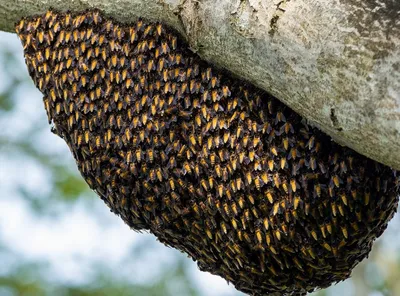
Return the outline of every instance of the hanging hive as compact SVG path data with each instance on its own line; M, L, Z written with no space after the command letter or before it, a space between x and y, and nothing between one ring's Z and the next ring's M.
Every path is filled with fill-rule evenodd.
M44 103L50 123L54 123L54 132L65 140L74 155L79 169L88 184L114 212L135 230L150 230L161 242L185 252L197 262L200 269L219 275L234 284L237 289L252 295L300 295L348 278L354 266L367 256L375 239L381 235L396 211L400 184L398 172L338 145L318 130L307 125L301 117L280 102L252 86L214 69L189 50L173 31L161 24L152 24L140 20L128 27L101 16L100 11L87 11L79 14L48 12L44 15L21 20L15 28L22 41L29 73L44 96Z

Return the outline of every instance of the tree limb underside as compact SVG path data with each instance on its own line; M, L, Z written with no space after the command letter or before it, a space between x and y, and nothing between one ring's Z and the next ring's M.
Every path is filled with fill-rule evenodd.
M14 32L14 25L21 17L43 13L50 7L60 11L81 11L88 8L97 8L122 23L129 23L140 17L154 21L159 20L176 29L189 43L193 51L197 52L202 58L251 82L275 96L329 135L336 141L396 169L400 169L400 62L400 2L396 0L317 0L313 1L267 0L263 1L201 0L82 0L78 1L42 0L0 0L0 30Z

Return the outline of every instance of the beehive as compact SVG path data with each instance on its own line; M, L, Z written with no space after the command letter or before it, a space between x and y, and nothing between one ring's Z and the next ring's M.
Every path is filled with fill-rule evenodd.
M44 95L44 105L55 132L66 141L86 182L110 208L135 230L150 230L161 242L185 252L198 263L199 269L222 276L240 290L251 295L300 295L348 278L354 266L368 255L374 240L381 235L396 210L400 184L399 173L335 143L327 136L309 125L297 114L267 94L210 66L193 53L174 31L159 23L151 23L140 20L127 26L105 17L98 11L87 11L77 14L50 11L43 15L22 20L15 26L22 43L29 72L36 85Z

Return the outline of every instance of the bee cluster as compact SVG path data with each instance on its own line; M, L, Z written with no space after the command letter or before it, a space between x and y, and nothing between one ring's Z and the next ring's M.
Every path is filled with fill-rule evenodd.
M28 70L36 85L44 95L44 105L55 132L66 141L85 180L110 208L135 230L150 230L161 242L185 252L198 262L199 269L222 276L240 290L253 295L299 295L347 278L355 265L368 255L373 242L384 230L396 211L400 184L399 173L335 143L327 136L306 124L300 116L275 99L251 86L211 67L190 51L172 30L159 23L148 23L142 20L128 26L119 24L95 11L88 11L77 14L48 11L45 15L23 19L15 27L22 42Z

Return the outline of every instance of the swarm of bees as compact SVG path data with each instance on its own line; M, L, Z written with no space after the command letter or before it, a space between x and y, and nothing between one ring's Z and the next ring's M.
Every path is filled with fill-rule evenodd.
M77 14L49 11L43 15L21 20L15 27L22 42L28 70L36 85L44 95L44 105L54 132L64 139L72 151L82 176L103 201L134 230L150 230L163 243L185 252L198 263L200 269L223 277L241 291L253 295L300 295L348 278L355 265L368 255L374 240L382 234L397 208L400 183L400 173L335 143L327 136L309 125L296 113L269 95L210 66L189 50L173 30L159 23L150 23L140 20L126 27L94 10Z

